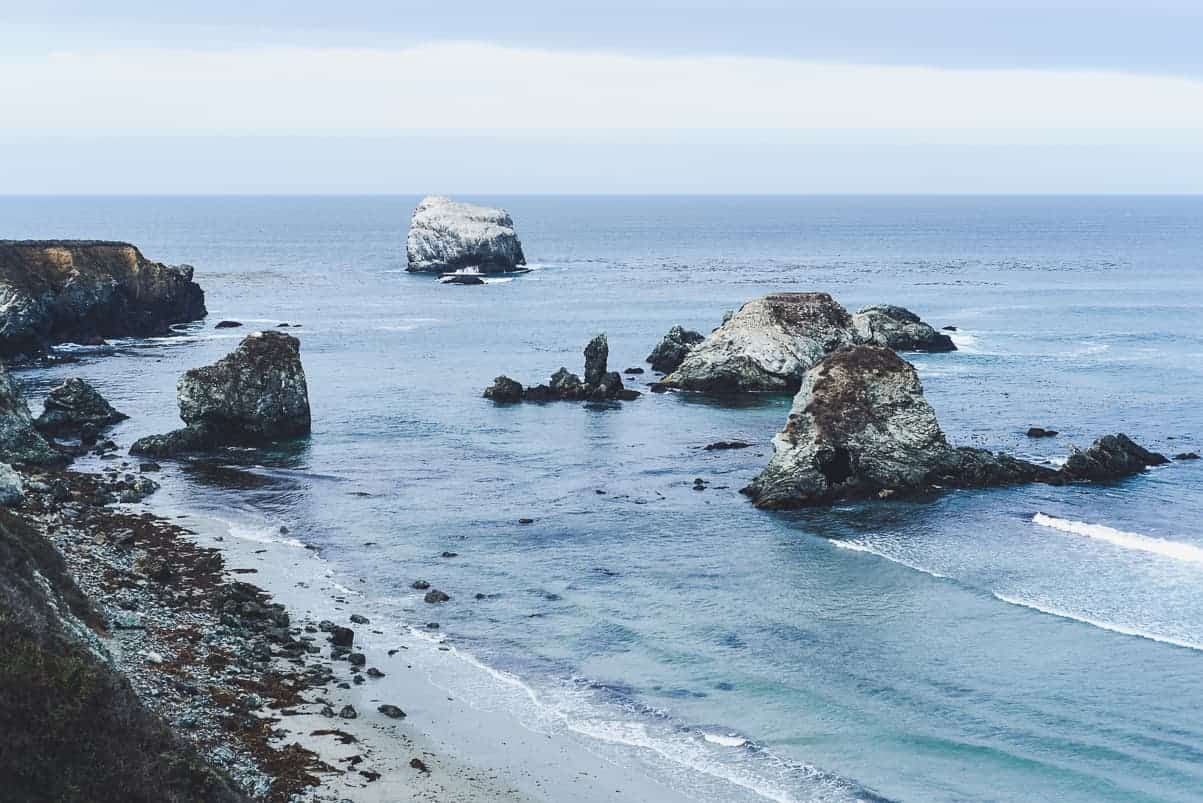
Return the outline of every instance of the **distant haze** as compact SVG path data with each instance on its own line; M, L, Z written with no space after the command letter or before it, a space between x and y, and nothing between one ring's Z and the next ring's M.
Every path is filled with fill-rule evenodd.
M45 10L6 12L0 32L0 91L5 99L0 140L0 193L634 192L778 193L1203 192L1203 17L1195 10L1167 8L909 8L894 2L856 9L671 3L564 11L561 6L459 9L360 2L352 12L313 3L208 3L202 15L139 2L92 4L66 2Z

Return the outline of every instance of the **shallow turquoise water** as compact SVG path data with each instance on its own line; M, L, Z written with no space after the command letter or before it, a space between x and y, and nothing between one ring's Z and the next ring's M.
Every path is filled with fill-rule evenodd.
M245 452L228 461L169 468L159 504L214 512L253 536L287 526L366 592L375 610L420 623L434 616L408 589L421 576L454 595L436 614L444 632L487 662L520 675L540 701L595 737L666 755L658 764L681 785L701 771L726 777L738 793L782 800L878 795L901 800L1197 800L1203 798L1203 595L1202 464L1179 463L1116 485L952 493L932 500L784 514L755 511L737 491L767 460L769 438L784 423L788 397L757 397L740 404L684 394L649 395L610 411L569 404L496 408L479 393L500 372L534 383L562 365L580 371L582 345L599 330L610 336L612 368L636 366L673 323L707 331L744 300L770 290L827 290L849 308L882 301L907 305L935 325L956 324L960 352L911 357L951 439L1048 460L1115 430L1168 453L1203 447L1203 198L480 198L510 208L536 272L510 282L459 288L404 273L404 228L415 198L150 198L0 199L0 236L127 238L156 260L192 263L209 297L210 320L176 339L119 343L116 354L85 353L82 365L21 373L34 396L63 374L83 374L133 418L115 431L120 443L175 425L174 378L229 351L246 331L213 332L220 317L260 326L299 322L315 420L311 439L274 452ZM740 452L703 452L706 442L739 438L759 445ZM1021 435L1032 424L1059 429L1059 438L1033 441ZM712 483L703 494L689 488L698 475Z

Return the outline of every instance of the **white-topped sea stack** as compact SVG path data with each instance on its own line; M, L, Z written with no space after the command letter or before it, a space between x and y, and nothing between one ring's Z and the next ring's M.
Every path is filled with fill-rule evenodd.
M506 210L453 201L443 196L427 196L413 212L407 239L407 270L411 272L451 273L456 272L497 273L509 272L527 264L522 246L515 232L512 218Z

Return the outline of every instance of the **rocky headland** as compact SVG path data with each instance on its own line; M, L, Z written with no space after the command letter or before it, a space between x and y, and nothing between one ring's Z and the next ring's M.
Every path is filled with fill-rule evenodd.
M1162 455L1147 451L1122 434L1102 437L1086 450L1073 452L1059 470L982 449L951 446L938 424L934 410L926 400L915 368L887 347L862 345L841 349L821 359L805 376L784 428L773 440L774 454L764 471L743 490L761 508L786 508L829 504L836 501L887 497L953 488L976 488L1034 482L1054 484L1117 479L1169 461Z
M605 333L593 338L584 349L584 379L562 367L551 376L548 383L527 387L507 376L498 376L484 392L484 397L499 403L563 401L599 401L632 400L640 396L640 392L624 387L620 373L608 370L609 347Z
M177 383L177 396L181 418L186 426L169 433L142 438L133 444L130 453L158 457L235 445L255 445L309 434L311 422L307 383L300 357L300 341L296 338L274 330L249 334L233 352L212 365L188 370Z
M807 370L828 354L842 347L858 344L877 344L900 350L948 351L956 349L948 335L940 334L909 311L893 305L877 305L864 308L854 316L826 293L778 293L748 301L703 341L684 350L683 359L661 383L665 387L716 393L759 391L778 392L797 391Z
M407 270L413 272L439 272L471 271L482 273L507 272L524 265L526 260L511 217L505 210L458 202L442 196L430 196L423 199L413 212L407 238Z
M146 259L134 245L120 242L54 240L50 241L0 241L0 358L38 354L59 343L97 344L110 337L167 335L172 325L205 317L204 293L193 279L193 269L187 265L169 266Z

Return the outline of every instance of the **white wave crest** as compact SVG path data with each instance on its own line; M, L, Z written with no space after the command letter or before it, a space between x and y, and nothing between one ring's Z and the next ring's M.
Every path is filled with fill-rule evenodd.
M1033 601L1026 600L992 591L994 598L1009 604L1030 609L1045 614L1078 622L1119 634L1141 638L1161 643L1194 650L1203 651L1203 644L1193 641L1151 633L1133 627L1092 618Z
M948 575L943 574L914 564L856 541L839 539L830 539L828 542L840 549L871 554L902 566L938 579L948 579Z
M1193 545L1119 530L1102 525L1092 524L1057 518L1041 513L1036 513L1031 520L1038 525L1106 542L1125 549L1141 551L1191 563L1203 563L1203 548Z

